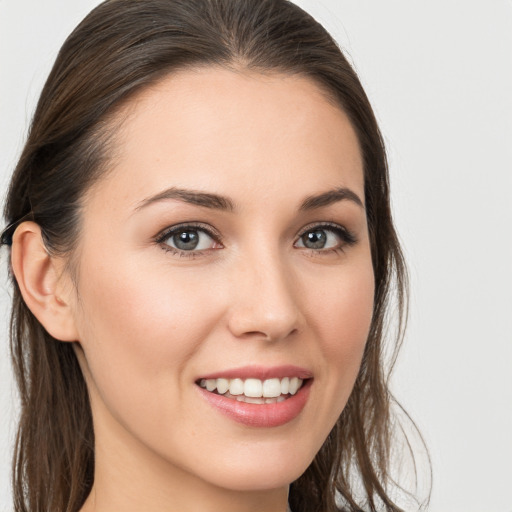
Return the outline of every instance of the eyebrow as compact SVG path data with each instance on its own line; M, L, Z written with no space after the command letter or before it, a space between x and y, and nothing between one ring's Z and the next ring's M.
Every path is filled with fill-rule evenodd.
M228 198L216 194L172 187L155 195L145 199L138 204L135 209L137 211L154 203L166 200L178 199L184 202L207 208L233 212L235 207L233 202Z
M135 212L157 202L176 199L191 204L212 209L231 212L235 211L235 206L232 200L224 196L216 194L172 187L143 200L136 206ZM308 211L324 207L342 201L347 200L352 202L364 209L364 204L357 194L344 186L318 194L306 197L299 207L299 211Z
M330 190L320 194L307 197L302 203L300 207L300 211L306 211L328 206L337 202L347 200L352 202L365 209L363 202L357 194L350 189L345 187L340 187L333 190Z

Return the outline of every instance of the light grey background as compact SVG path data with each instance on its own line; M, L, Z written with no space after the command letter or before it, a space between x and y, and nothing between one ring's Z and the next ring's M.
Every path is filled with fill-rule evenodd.
M298 3L318 18L339 41L357 70L374 106L386 140L390 158L394 212L411 270L412 298L408 335L394 377L394 391L419 425L429 445L433 461L434 486L430 510L434 512L512 512L512 211L512 0L302 0ZM0 0L0 184L2 195L22 144L38 94L63 38L98 1L87 0ZM9 298L6 283L6 250L0 257L0 502L0 511L10 510L9 465L16 411L14 389L9 365L6 332Z

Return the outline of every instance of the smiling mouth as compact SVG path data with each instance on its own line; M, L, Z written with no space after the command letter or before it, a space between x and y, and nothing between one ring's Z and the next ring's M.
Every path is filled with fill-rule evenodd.
M216 379L202 379L196 383L202 388L214 394L221 395L227 398L241 402L256 404L273 404L283 402L295 395L303 385L305 381L294 375L293 377L273 378L262 380L254 378L242 379L239 378L231 379L220 378Z

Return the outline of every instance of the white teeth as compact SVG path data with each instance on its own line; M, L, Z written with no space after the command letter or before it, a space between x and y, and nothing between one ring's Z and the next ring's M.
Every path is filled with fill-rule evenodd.
M258 404L263 404L265 403L265 399L261 397L245 397L244 401L247 403Z
M277 377L272 379L268 379L263 382L263 391L262 393L264 397L275 398L281 395L281 381Z
M229 389L229 393L232 395L242 395L244 392L244 383L242 379L236 378L237 379L232 379L230 382Z
M244 395L248 397L257 398L262 397L263 393L263 388L262 381L258 379L246 379L244 383Z
M227 392L230 387L230 383L228 379L219 378L221 379L217 379L217 383L216 387L219 394L223 394Z
M290 379L287 377L286 377L281 380L281 394L285 395L289 393L289 383Z
M301 380L296 377L294 377L290 379L289 388L289 393L292 395L294 395L298 390L302 383L302 380Z
M273 378L262 381L259 379L250 378L245 381L239 378L231 379L220 378L218 379L202 379L199 385L211 392L217 390L218 394L225 395L231 398L250 403L273 403L280 402L286 399L285 395L295 395L302 385L304 381L297 377L286 377L282 379ZM246 400L247 398L260 400Z

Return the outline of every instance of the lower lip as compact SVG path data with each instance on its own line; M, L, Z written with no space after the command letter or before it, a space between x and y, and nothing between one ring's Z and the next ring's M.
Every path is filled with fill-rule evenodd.
M197 388L210 405L231 419L241 424L252 427L265 428L281 426L295 419L300 413L306 404L313 379L308 379L299 390L296 394L281 402L270 404L251 404L224 397L224 396L210 392L198 386Z

